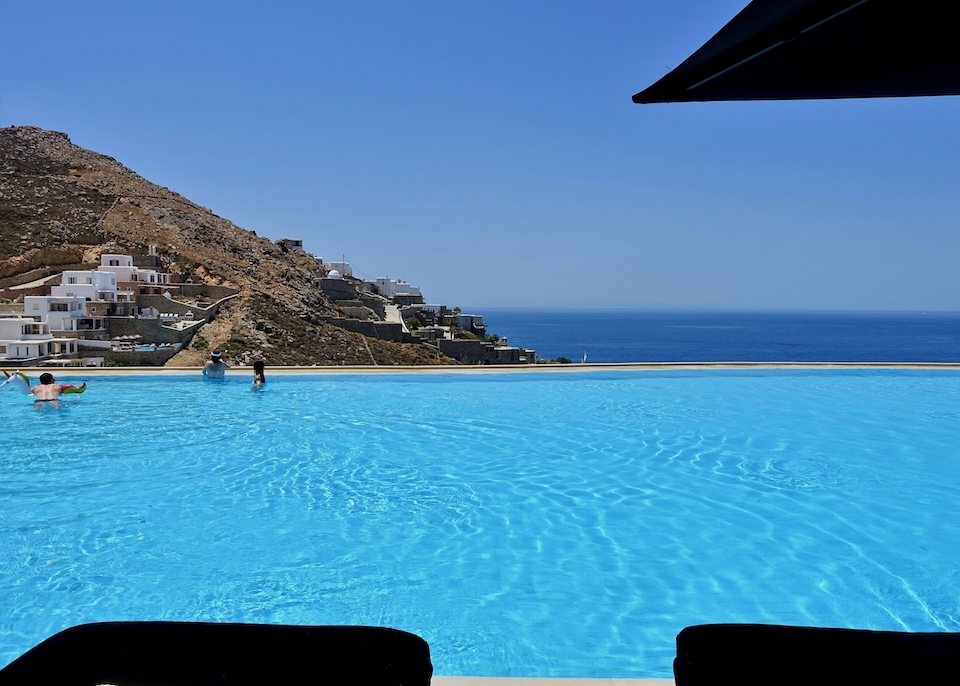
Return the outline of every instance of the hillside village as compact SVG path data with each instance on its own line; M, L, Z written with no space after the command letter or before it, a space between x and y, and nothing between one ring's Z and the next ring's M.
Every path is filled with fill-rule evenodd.
M204 325L214 322L221 308L239 295L239 290L221 286L172 282L171 275L142 265L159 263L154 245L147 256L102 254L99 267L89 270L68 270L57 275L3 290L2 297L9 302L0 303L0 366L41 366L162 365L189 347ZM368 282L352 278L352 267L345 261L326 265L319 259L316 286L336 304L339 314L325 318L329 324L375 339L426 346L436 351L438 360L448 359L464 364L526 364L540 361L535 351L509 346L506 340L487 335L482 316L425 303L418 288L405 282L384 277ZM300 240L282 239L285 249L302 249ZM204 338L193 348L205 354L212 348ZM258 359L263 352L252 352Z
M427 303L415 285L385 277L370 282L355 278L349 262L327 263L305 251L299 239L268 240L236 226L169 190L149 183L111 158L74 146L64 134L28 127L12 127L0 130L0 366L54 366L199 365L216 347L235 365L262 359L273 365L352 365L529 364L541 361L535 351L519 348L488 334L482 316Z

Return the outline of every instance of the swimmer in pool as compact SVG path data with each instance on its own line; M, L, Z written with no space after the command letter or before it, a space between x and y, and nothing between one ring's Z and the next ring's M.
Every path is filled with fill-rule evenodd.
M57 401L65 388L57 382L51 373L43 373L39 378L41 384L31 387L29 392L39 401Z
M261 360L255 360L253 366L254 371L253 388L261 388L265 383L265 376L264 374L265 362Z
M11 374L4 370L6 378L0 385L4 386L11 384L34 398L38 402L46 402L58 400L61 394L80 394L86 390L86 381L79 386L58 384L51 373L43 373L40 377L40 386L31 387L28 377L18 370Z
M220 379L224 378L225 372L231 368L222 361L222 353L218 350L214 350L211 354L211 358L205 364L201 373L206 377Z

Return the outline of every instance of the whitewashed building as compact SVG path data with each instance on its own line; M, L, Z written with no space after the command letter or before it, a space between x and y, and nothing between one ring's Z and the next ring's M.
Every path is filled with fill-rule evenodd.
M350 263L345 261L340 261L338 262L326 262L322 264L330 271L336 270L343 277L353 277L352 267Z
M151 287L157 289L170 285L170 274L151 269L141 268L134 265L132 256L119 254L101 254L101 264L97 271L104 273L115 273L116 281L121 290L134 290L138 292L145 292L144 288L151 289Z
M374 283L379 291L384 297L391 298L398 296L411 296L422 297L419 287L414 286L404 281L392 279L388 277L382 277L376 279Z
M82 338L89 336L95 338L102 338L104 331L103 316L88 316L86 298L79 296L52 296L24 296L24 316L35 318L47 324L52 335L65 335Z
M95 301L116 302L118 298L117 275L111 272L90 270L70 270L62 272L60 285L51 287L51 295L64 298L77 297L83 298L87 301Z
M64 298L81 297L86 301L86 311L91 316L122 316L135 315L137 309L134 291L129 288L121 289L115 272L95 270L67 270L61 275L61 285L51 287L51 296Z
M16 363L32 362L52 355L69 354L76 354L78 347L77 340L72 338L56 338L51 333L48 324L29 317L2 317L0 321L0 361Z
M467 314L459 313L455 315L455 320L457 328L477 333L481 331L485 332L486 326L481 315Z

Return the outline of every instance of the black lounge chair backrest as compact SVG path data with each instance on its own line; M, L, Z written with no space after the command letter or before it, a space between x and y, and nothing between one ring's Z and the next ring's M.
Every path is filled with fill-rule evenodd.
M869 686L933 683L951 683L960 673L960 633L917 633L745 624L712 624L687 627L677 636L677 656L674 662L676 686L725 685L746 686L778 684L804 684L808 686L824 686L862 684Z
M100 684L147 686L269 686L276 684L299 686L308 684L390 686L429 686L433 671L427 643L416 635L389 628L346 626L305 626L172 622L114 622L79 625L52 636L0 670L0 686L55 684L59 686L93 686Z

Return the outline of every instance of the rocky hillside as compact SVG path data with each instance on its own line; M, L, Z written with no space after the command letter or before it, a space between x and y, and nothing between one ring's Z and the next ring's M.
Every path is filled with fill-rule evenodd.
M431 364L447 362L425 346L392 343L369 338L325 324L320 317L338 314L335 306L312 285L320 266L310 254L286 250L271 241L239 227L170 190L147 181L112 158L75 146L66 134L29 127L0 128L0 287L7 287L68 269L96 268L101 253L146 254L149 246L156 245L164 270L173 273L175 279L239 288L241 295L228 304L217 319L203 328L190 346L167 363L171 365L200 364L211 347L221 347L234 362L244 362L261 353L271 365Z

